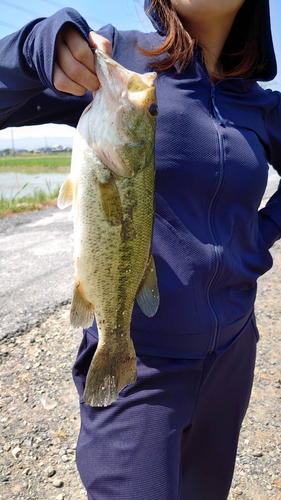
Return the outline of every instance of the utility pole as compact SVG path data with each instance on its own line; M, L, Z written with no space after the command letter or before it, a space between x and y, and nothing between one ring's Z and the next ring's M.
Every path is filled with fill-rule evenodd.
M11 128L11 132L12 148L12 155L15 156L14 140L13 132L13 128Z

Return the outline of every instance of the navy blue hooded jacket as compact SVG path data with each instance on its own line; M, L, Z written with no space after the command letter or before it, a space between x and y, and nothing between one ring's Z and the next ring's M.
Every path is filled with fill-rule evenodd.
M271 37L268 0L264 0L264 32L260 34L261 58L266 62L264 70L251 79L227 78L212 86L199 46L196 50L194 58L184 72L178 73L175 68L159 74L156 84L159 113L157 120L155 152L156 158L156 209L153 245L160 295L160 307L154 318L146 318L136 304L133 312L131 332L138 353L183 358L204 358L209 351L224 352L243 331L253 315L257 278L272 267L272 259L269 249L281 235L281 188L272 196L264 209L258 210L266 187L269 162L281 175L281 93L262 89L256 80L272 80L276 74L276 64ZM55 40L59 31L65 23L73 23L87 39L90 29L84 19L73 9L67 8L46 19L38 19L27 25L20 31L3 39L0 43L0 127L4 127L53 122L75 126L83 110L91 99L91 92L82 97L75 97L56 90L52 82ZM113 46L113 58L132 71L147 72L148 59L135 50L136 43L144 47L158 46L166 35L154 12L150 15L157 32L120 31L108 24L98 32L108 38ZM88 331L97 336L95 323Z

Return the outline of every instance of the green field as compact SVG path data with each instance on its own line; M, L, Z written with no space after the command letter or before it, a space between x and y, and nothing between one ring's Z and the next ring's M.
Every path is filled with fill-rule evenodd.
M9 170L10 171L15 170L19 171L23 168L26 173L27 170L32 169L32 171L40 169L40 171L47 169L50 170L58 170L70 168L71 158L71 153L62 153L55 155L41 155L19 156L6 156L0 157L0 172Z

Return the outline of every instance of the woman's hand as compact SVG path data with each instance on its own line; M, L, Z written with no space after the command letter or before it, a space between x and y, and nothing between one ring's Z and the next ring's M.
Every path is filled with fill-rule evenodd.
M95 71L94 56L87 42L77 29L70 25L66 25L58 34L56 44L56 54L53 77L53 84L57 90L79 96L85 95L87 90L94 91L98 89L100 84ZM89 42L91 47L101 49L110 56L112 55L112 45L107 39L91 31L89 34Z

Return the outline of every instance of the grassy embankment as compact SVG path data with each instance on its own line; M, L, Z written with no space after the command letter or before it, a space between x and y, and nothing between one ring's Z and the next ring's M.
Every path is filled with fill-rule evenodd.
M18 172L34 174L45 172L69 172L70 167L71 153L61 153L57 155L20 156L16 157L10 156L0 157L0 172ZM0 200L0 217L4 217L16 213L34 210L37 210L49 205L56 204L56 202L59 190L59 185L55 190L51 190L47 183L47 194L44 190L35 189L31 195L20 196L21 192L27 184L23 185L11 199L5 198L1 193Z

